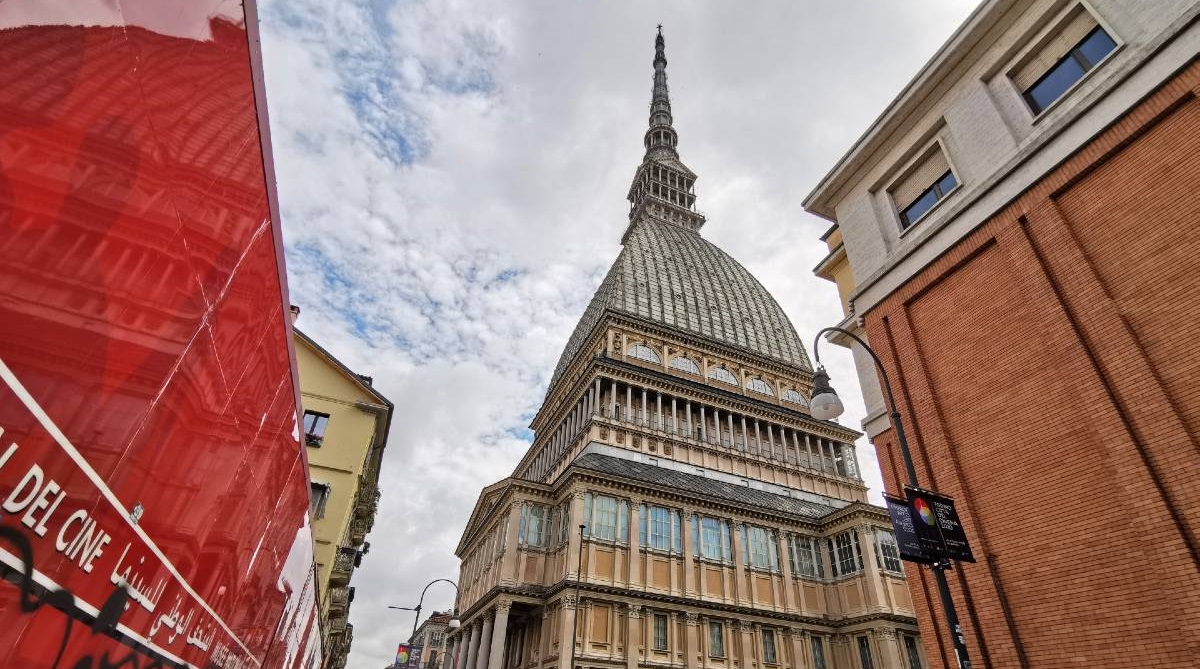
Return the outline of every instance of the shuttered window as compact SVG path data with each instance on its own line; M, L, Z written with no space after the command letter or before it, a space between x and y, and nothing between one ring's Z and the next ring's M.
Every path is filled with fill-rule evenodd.
M951 190L959 184L950 167L949 162L938 144L933 150L917 163L907 176L901 179L890 189L890 193L900 215L902 227L906 228L920 218Z
M1117 47L1115 42L1088 11L1080 8L1075 14L1065 21L1051 39L1038 49L1020 66L1012 73L1011 78L1035 114L1039 113L1064 94L1089 71Z

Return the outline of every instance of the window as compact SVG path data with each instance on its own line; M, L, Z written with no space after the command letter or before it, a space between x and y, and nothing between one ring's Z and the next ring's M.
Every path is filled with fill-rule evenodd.
M668 650L668 623L666 614L654 614L653 619L653 650L660 651L664 651Z
M794 535L789 537L789 557L791 570L793 575L815 578L823 578L823 569L820 558L817 538L811 537Z
M656 364L661 363L661 358L655 350L644 344L637 344L630 348L627 356Z
M670 366L675 369L683 371L691 374L700 375L701 371L697 364L690 359L684 356L676 356L671 361Z
M330 484L319 482L310 482L310 513L313 520L321 519L324 516L326 503L330 493Z
M902 229L906 229L918 220L959 184L951 169L948 160L940 145L936 143L931 150L909 170L908 174L891 187L890 193L900 215Z
M724 647L723 624L718 622L709 622L709 656L716 658L723 658L725 655Z
M728 521L716 518L693 515L692 522L693 552L703 558L728 563L732 561L732 550L731 531Z
M655 506L648 506L643 504L639 508L639 541L641 545L652 549L682 553L682 530L680 513L676 510Z
M782 399L786 402L797 404L801 406L808 406L808 404L802 395L796 389L786 389L782 395Z
M593 495L587 492L584 496L584 512L585 536L597 539L628 541L628 502L604 495Z
M548 519L549 509L542 505L527 503L523 503L521 510L519 522L519 544L537 547L546 547L550 536Z
M856 573L862 569L861 557L857 535L852 531L847 531L834 536L830 543L831 555L831 562L834 566L834 576L844 576Z
M1039 114L1061 97L1116 48L1116 43L1088 11L1080 8L1074 16L1065 22L1053 37L1043 46L1026 59L1025 64L1013 71L1012 78L1034 115Z
M747 385L748 389L754 392L767 395L774 396L773 390L770 384L763 380L758 378L751 378Z
M774 632L773 630L762 630L763 658L764 663L769 664L777 664L777 656Z
M873 669L873 665L869 639L867 636L858 636L857 643L860 659L861 669Z
M717 366L710 369L709 378L715 380L734 385L739 385L737 379L727 368Z
M318 447L322 445L323 439L330 417L328 414L311 411L305 411L303 418L304 423L305 441L307 446Z
M915 637L906 635L902 635L910 669L922 669L920 654Z
M818 636L813 636L811 640L812 642L812 649L813 665L814 669L827 669L823 644L823 638Z
M876 529L876 541L877 555L881 569L887 571L903 573L903 569L899 555L899 551L897 542L894 533L888 530Z
M745 525L743 529L742 538L743 551L746 556L749 566L759 568L775 570L779 570L778 549L774 531L755 526Z

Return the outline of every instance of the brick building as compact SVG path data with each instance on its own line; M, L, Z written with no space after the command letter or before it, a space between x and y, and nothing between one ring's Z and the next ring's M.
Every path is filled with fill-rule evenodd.
M948 574L975 667L1197 667L1200 650L1200 362L1191 340L1200 326L1200 120L1200 4L1193 2L990 0L981 5L810 194L805 207L835 223L824 237L831 251L815 272L837 283L846 305L845 327L867 336L889 370L923 484L955 496L979 561ZM879 452L888 490L898 491L902 469L872 364L855 352L869 410L864 426ZM952 666L953 653L930 573L906 565L932 666Z

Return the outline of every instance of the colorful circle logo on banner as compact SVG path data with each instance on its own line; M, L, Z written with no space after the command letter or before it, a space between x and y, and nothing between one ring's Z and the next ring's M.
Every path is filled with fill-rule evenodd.
M923 521L928 525L933 526L936 521L934 513L927 502L922 498L917 497L913 503L913 507L917 512Z

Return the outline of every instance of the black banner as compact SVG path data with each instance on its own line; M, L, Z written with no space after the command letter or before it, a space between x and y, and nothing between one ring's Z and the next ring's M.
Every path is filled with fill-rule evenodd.
M968 541L954 506L953 500L938 493L906 486L905 491L911 512L912 523L921 547L927 555L942 557L967 562L976 562L971 551Z
M900 554L902 560L923 564L933 563L934 558L925 551L921 543L914 524L911 508L906 500L885 494L884 496L886 507L891 518Z

